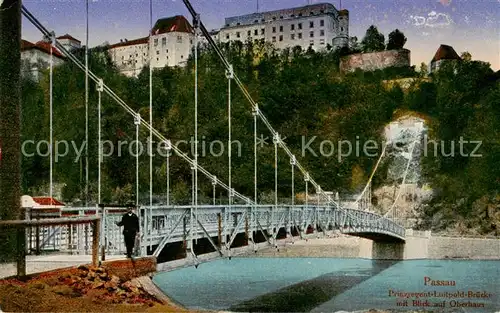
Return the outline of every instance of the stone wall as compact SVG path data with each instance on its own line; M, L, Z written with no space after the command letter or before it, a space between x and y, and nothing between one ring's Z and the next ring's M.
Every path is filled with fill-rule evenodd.
M475 259L500 259L500 239L488 239L432 236L430 232L407 231L405 244L391 243L380 243L357 237L342 235L331 238L311 238L307 240L298 240L292 243L288 240L278 241L278 249L268 247L248 256L275 257L322 257L345 258L390 259L402 259L406 260L417 259L441 259L452 258Z
M105 268L110 274L115 275L119 277L123 280L128 280L150 274L156 272L157 268L157 263L155 257L143 257L139 258L120 260L106 261L102 263L101 267Z
M476 259L500 259L500 239L465 238L459 237L444 237L432 236L429 241L428 258L431 259L457 258Z
M378 69L382 69L390 67L410 67L410 51L406 49L402 49L400 50L392 50L370 53L366 53L354 54L343 57L340 62L340 69L344 72L352 72L359 68L364 71L373 71Z

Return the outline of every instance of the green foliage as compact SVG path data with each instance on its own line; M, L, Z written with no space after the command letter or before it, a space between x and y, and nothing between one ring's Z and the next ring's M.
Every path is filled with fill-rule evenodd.
M373 25L368 28L364 37L361 43L361 44L363 48L363 52L367 53L370 52L376 52L385 50L385 38L383 34L379 32L377 27Z
M500 137L500 81L497 74L493 73L488 64L481 62L471 61L469 62L455 62L444 64L434 76L434 81L420 84L419 88L412 88L407 97L408 105L413 109L427 114L430 118L430 138L427 146L428 156L422 159L425 179L438 191L432 205L445 208L452 205L455 214L473 218L474 203L483 197L490 198L500 191L500 147L497 142ZM454 205L459 201L461 205Z
M389 34L389 37L387 46L387 50L403 49L403 48L407 41L407 39L403 33L398 29L395 30Z
M359 72L343 75L338 68L341 51L304 51L299 47L279 52L265 42L221 44L222 49L247 89L275 129L282 134L291 150L325 190L344 192L359 191L379 157L353 153L338 160L338 143L343 140L363 144L369 140L382 143L383 127L390 122L396 109L406 108L429 116L430 136L437 140L483 140L482 158L446 157L439 156L423 158L425 179L438 191L438 201L449 203L467 195L467 201L460 205L461 214L468 215L475 200L500 189L500 153L497 142L500 137L500 90L497 74L493 73L487 64L472 61L445 65L433 76L433 80L416 83L405 92L400 88L387 89L382 80L419 76L413 68L392 68L369 73ZM228 135L227 98L228 82L217 55L204 47L199 54L199 78L198 133L200 141L199 164L227 183L228 167L227 141ZM166 68L153 71L153 93L154 127L174 143L187 139L177 147L193 158L189 141L194 133L194 60L190 57L186 68ZM102 138L113 143L114 149L102 162L102 202L127 202L135 198L135 158L129 154L130 142L136 139L132 116L108 97L102 96ZM54 139L74 141L79 149L85 138L84 74L72 64L65 64L54 70ZM242 143L233 145L232 164L232 187L246 195L253 195L253 120L248 100L232 83L232 139ZM119 74L102 51L92 51L90 58L91 68L122 99L147 119L149 111L149 69L145 68L137 78L128 78ZM48 140L48 73L45 72L40 83L23 80L22 130L23 140ZM64 200L82 199L85 163L70 146L69 153L54 164L54 181L67 184L63 191ZM265 126L259 121L257 134L267 138L267 145L258 148L258 193L262 199L274 199L274 147ZM170 203L191 204L191 170L183 159L175 155L170 157ZM97 201L97 94L95 84L91 83L89 105L90 133L89 160L92 200ZM48 157L26 155L23 159L23 192L48 184ZM158 153L156 141L153 145L154 194L166 196L166 159ZM288 157L279 149L278 160L278 195L279 199L290 197L291 169ZM149 157L144 153L139 159L140 195L147 194L149 190ZM200 200L211 204L213 190L210 180L199 173ZM375 176L373 189L386 182L386 161ZM295 174L295 192L304 191L305 185L297 170ZM302 154L302 147L315 136L310 148L315 152ZM141 126L139 139L145 144L149 131ZM334 151L328 156L329 148L321 145L324 139L334 143ZM216 191L218 199L226 196L219 186ZM121 148L121 155L117 154L119 141L128 141ZM109 152L109 145L104 145L104 151ZM28 146L28 152L33 152L33 146ZM467 146L469 154L474 146Z
M360 69L356 69L353 73L348 74L366 82L379 82L383 80L390 80L395 79L416 77L420 75L415 70L414 66L410 67L390 67L382 69L378 69L374 71L364 71Z
M461 54L460 56L463 61L471 61L472 59L472 55L467 51L466 51L462 53Z

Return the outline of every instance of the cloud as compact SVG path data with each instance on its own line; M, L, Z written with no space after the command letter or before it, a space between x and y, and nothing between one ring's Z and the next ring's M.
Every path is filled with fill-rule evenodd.
M421 26L425 25L426 21L426 18L421 16L410 16L410 19L414 20L414 26Z
M437 27L444 27L448 26L453 22L450 16L444 13L438 13L434 11L431 11L428 15L427 17L421 16L410 16L413 25L419 27L421 26L426 27L436 28Z
M452 23L452 19L447 14L443 13L437 13L433 11L428 14L427 22L426 20L426 26L431 27L445 27L451 24Z

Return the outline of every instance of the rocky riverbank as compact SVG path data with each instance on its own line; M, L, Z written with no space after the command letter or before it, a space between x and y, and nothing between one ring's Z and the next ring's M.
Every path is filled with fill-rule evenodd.
M5 312L128 312L190 312L170 301L166 297L152 291L154 284L148 284L149 277L129 280L125 280L111 273L103 267L80 266L80 267L37 276L25 281L14 279L0 280L0 308Z

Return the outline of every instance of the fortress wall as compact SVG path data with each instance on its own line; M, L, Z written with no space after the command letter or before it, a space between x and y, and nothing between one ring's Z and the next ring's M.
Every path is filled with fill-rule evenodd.
M351 72L360 69L364 71L372 71L392 67L403 67L410 66L410 51L406 49L399 50L391 50L369 53L352 54L341 58L340 65L341 72Z

